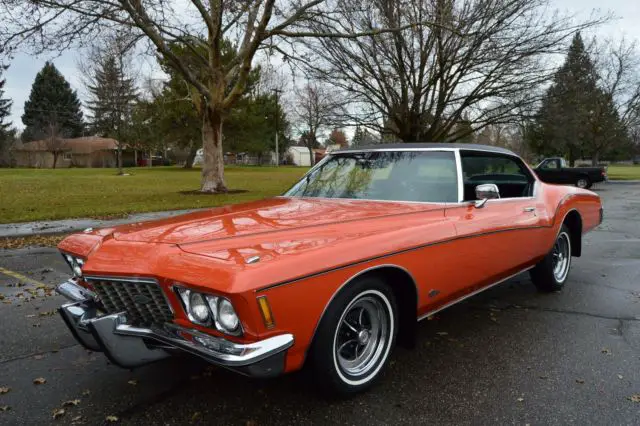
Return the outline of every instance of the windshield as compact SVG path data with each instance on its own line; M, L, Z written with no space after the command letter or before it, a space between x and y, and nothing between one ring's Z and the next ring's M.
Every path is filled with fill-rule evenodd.
M457 202L457 173L454 153L450 151L397 151L393 152L384 152L338 153L331 156L283 195L294 197L311 197L430 202Z

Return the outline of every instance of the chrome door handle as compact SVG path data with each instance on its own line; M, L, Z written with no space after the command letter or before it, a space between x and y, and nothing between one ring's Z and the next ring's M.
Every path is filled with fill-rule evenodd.
M522 210L525 212L535 212L536 208L534 207L526 207Z

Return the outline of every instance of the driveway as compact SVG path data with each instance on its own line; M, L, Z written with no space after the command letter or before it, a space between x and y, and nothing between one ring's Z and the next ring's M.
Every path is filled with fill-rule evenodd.
M370 392L345 401L327 400L317 395L303 373L265 381L251 380L189 358L170 359L132 371L111 366L103 355L89 352L77 345L57 315L51 313L64 300L50 291L53 285L66 278L69 268L52 248L0 252L0 347L0 387L10 387L9 392L0 395L0 424L100 424L112 420L122 424L221 424L236 425L289 424L467 424L562 425L569 424L640 425L640 402L631 401L640 391L640 193L640 184L609 185L598 188L605 202L605 222L585 238L582 258L575 259L565 291L552 294L538 294L525 273L443 312L434 319L420 323L418 344L414 351L398 348L381 383ZM53 411L65 409L55 421ZM33 384L40 377L47 382Z

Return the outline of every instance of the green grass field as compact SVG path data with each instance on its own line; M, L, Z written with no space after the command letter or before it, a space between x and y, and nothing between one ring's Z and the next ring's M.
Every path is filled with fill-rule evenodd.
M640 165L611 165L613 166L608 166L607 170L608 176L610 180L640 180Z
M287 167L226 167L225 172L227 186L232 190L248 190L244 193L219 195L184 194L180 192L198 190L200 183L200 169L186 170L176 167L155 167L151 169L143 168L128 169L129 176L117 176L115 169L0 169L0 223L6 223L79 217L119 217L132 213L208 207L266 198L282 193L303 175L307 168Z

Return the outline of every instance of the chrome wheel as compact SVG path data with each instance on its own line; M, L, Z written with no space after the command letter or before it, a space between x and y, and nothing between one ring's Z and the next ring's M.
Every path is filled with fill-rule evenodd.
M558 283L562 283L566 278L569 271L571 259L571 245L569 236L565 231L559 234L552 251L552 264L554 277Z
M393 313L390 302L384 294L376 290L367 290L355 297L345 309L342 314L335 333L333 349L335 365L338 373L345 382L354 385L360 384L372 379L381 367L388 355L394 330L394 324Z
M582 188L586 188L588 185L588 180L585 178L581 178L577 180L576 185L577 187Z

